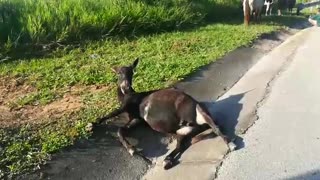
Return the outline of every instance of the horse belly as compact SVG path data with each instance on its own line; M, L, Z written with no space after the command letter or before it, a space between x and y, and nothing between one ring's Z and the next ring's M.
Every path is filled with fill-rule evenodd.
M147 122L152 129L158 132L164 133L166 134L170 133L169 134L175 133L177 129L178 129L176 125L171 123L166 120L157 120L151 119L153 120L147 120Z
M253 9L256 10L261 10L263 7L265 2L263 1L265 0L254 0L253 3Z
M140 112L142 111L141 115L151 128L159 132L166 133L172 133L176 131L178 129L179 125L179 121L176 115L174 108L165 105L160 103L153 103L147 102L144 107L141 108Z

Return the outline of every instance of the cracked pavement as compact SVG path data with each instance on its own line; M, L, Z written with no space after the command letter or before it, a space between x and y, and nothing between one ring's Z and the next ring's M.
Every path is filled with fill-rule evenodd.
M320 73L319 69L320 65L319 56L320 28L311 28L302 33L304 39L300 41L299 45L288 58L289 63L284 66L280 74L276 76L269 87L269 92L267 96L259 106L257 112L258 119L243 137L244 141L244 148L234 152L230 153L224 161L217 174L217 180L240 179L264 179L268 180L273 179L320 179L320 157L318 153L320 150L320 133L319 129L320 125L320 96L318 92L320 92ZM283 53L288 53L288 51L283 51Z

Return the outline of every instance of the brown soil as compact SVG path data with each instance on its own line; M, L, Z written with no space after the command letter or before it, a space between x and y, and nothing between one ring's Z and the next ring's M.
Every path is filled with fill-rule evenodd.
M2 77L0 80L0 127L12 127L19 126L25 124L40 124L45 123L49 121L55 121L62 117L70 115L78 111L83 107L83 103L80 95L84 92L98 93L104 91L109 88L105 86L98 86L94 85L90 86L74 86L69 88L66 92L63 97L45 105L24 105L26 106L12 108L9 104L16 99L24 96L27 94L37 92L36 88L26 84L23 79L15 79L7 77Z

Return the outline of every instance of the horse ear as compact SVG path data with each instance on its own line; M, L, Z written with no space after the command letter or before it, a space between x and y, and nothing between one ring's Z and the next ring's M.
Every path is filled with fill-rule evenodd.
M117 67L111 67L111 69L114 73L118 73L119 72L119 68Z
M139 62L139 58L136 58L132 65L132 66L134 70Z

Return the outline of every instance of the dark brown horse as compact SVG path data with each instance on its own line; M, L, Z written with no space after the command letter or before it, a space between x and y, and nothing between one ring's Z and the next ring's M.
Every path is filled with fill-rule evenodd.
M282 11L284 10L288 10L292 15L292 11L295 6L296 2L296 0L278 0L277 7L278 5L278 15L280 16L282 15Z
M139 61L137 59L132 65L115 68L113 69L118 75L118 96L121 103L121 107L115 110L106 116L98 120L98 124L107 119L114 117L122 113L128 113L128 123L123 127L119 128L118 134L120 141L132 156L136 152L135 148L125 139L124 135L127 130L139 124L144 120L154 130L162 133L175 136L177 140L176 148L164 159L164 168L167 169L173 166L174 162L178 155L182 153L190 145L189 141L191 137L191 143L197 143L201 138L195 136L210 127L211 127L213 132L217 135L222 137L227 142L228 142L226 137L215 123L214 119L211 118L206 108L190 96L179 90L172 88L163 89L144 92L136 92L131 88L132 82L133 71ZM234 149L235 145L232 143L229 143L230 148Z

